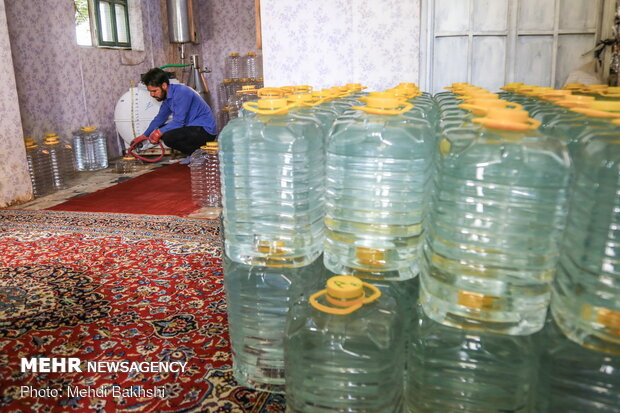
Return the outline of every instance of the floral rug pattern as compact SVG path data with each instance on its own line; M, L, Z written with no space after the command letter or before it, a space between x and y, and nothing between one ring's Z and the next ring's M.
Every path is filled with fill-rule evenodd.
M174 217L70 212L1 210L0 215L0 412L284 412L283 396L256 391L238 386L233 378L221 263L221 242L218 222ZM109 371L37 372L21 370L21 358L78 358L82 366L90 362L121 363L144 362L185 363L183 371Z

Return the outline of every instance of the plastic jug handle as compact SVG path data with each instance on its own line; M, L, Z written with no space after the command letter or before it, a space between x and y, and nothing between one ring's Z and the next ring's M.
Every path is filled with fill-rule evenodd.
M588 108L582 108L576 107L570 109L574 112L575 112L587 115L592 117L603 118L620 118L620 113L609 112L605 111L596 110Z
M362 299L347 307L333 307L327 306L318 302L317 298L327 293L326 289L316 292L309 297L310 304L315 308L326 313L340 315L346 315L352 313L360 308L364 305L376 300L381 296L381 291L375 286L371 284L363 282L362 285L372 291L372 294Z
M466 103L465 103L457 105L461 108L471 112L472 113L476 115L486 115L488 112L488 107L484 107L484 106Z
M528 118L527 122L531 127L531 129L537 129L541 124L541 122L533 118Z
M263 87L265 88L258 89L257 95L259 98L268 97L280 97L284 96L284 92L282 89L273 87Z
M385 115L397 115L402 114L412 109L415 106L412 104L403 102L404 106L400 109L387 109L377 108L365 106L354 106L350 109L365 111L364 112L372 114Z
M309 297L309 301L312 306L318 310L329 314L344 315L350 314L362 307L363 302L361 301L353 305L347 307L339 308L327 306L318 302L317 298L325 294L326 294L327 290L325 289L317 292L313 294Z
M363 301L364 304L367 304L378 299L381 295L381 291L375 286L371 284L367 283L364 282L363 285L364 287L369 288L373 292L371 296L366 297Z

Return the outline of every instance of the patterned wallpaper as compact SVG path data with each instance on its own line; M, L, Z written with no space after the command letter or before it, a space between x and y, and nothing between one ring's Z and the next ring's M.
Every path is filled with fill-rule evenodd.
M14 203L18 203L30 199L32 195L32 190L26 164L25 151L23 143L22 127L12 59L4 0L0 0L0 71L3 75L3 92L0 101L0 128L2 135L0 142L0 207L4 207Z
M261 0L261 12L265 84L271 86L310 84L317 89L354 82L362 83L372 90L382 90L401 82L418 82L420 41L419 37L420 19L420 0L315 0L311 2L292 0Z

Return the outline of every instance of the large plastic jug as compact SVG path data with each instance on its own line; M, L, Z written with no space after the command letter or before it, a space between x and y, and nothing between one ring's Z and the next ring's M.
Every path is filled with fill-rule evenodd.
M285 348L286 361L285 366L287 412L296 413L305 412L401 412L402 404L404 357L404 334L401 315L394 299L382 295L379 289L352 276L335 276L328 280L325 289L311 295L309 299L303 299L294 304L290 317Z
M408 413L446 412L468 412L485 413L508 412L531 412L536 392L536 379L538 371L538 352L540 344L538 334L526 336L515 336L490 332L476 329L475 325L459 328L444 325L435 321L426 315L422 307L417 306L409 335L407 373L405 393L406 406Z
M620 352L618 352L620 337L618 323L610 336L615 342L615 351L607 352L581 345L570 339L566 335L557 325L554 320L550 318L542 333L543 339L539 378L537 382L538 394L535 412L540 413L574 413L593 412L620 413Z
M73 143L75 163L77 171L92 171L104 169L108 167L108 160L106 139L104 135L93 126L90 126L82 128L73 134Z
M327 145L326 188L326 239L324 255L326 267L336 273L355 274L356 271L373 272L378 279L396 272L401 280L417 276L419 245L422 233L422 220L426 203L432 167L433 149L433 137L428 128L428 124L402 115L413 106L393 98L366 97L367 106L355 107L360 113L342 122L336 121Z
M323 268L320 257L314 263L297 268L253 266L235 262L225 255L223 263L224 281L227 300L228 322L232 347L233 363L233 371L236 381L242 385L261 390L279 393L284 391L285 378L284 363L284 345L287 319L292 303L320 287L322 281L321 276Z
M582 346L620 354L620 342L618 338L620 327L620 269L616 263L620 250L617 240L618 235L620 200L618 200L620 164L620 121L616 121L616 130L612 132L600 132L588 138L580 151L569 216L556 278L554 285L551 307L554 318L566 336Z
M538 122L528 117L527 112L516 109L490 109L487 115L472 120L483 126L479 133L465 133L460 141L441 141L441 164L433 193L433 207L429 214L423 260L420 299L427 314L437 322L457 326L476 320L484 328L510 334L527 335L542 329L549 301L551 282L553 278L559 253L559 242L565 226L571 169L571 163L565 146L561 142L537 133Z
M290 107L284 97L244 103L244 108L256 112L254 116L237 118L230 121L219 136L219 143L223 204L223 213L226 242L226 253L234 261L252 265L267 265L296 267L310 264L321 254L323 243L324 193L324 150L321 127L313 120L305 119L289 112Z

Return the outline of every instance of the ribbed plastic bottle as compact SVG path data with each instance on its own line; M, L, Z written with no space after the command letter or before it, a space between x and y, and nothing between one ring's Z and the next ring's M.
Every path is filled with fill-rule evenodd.
M45 134L43 141L43 146L49 157L52 172L52 176L54 188L56 190L64 189L68 187L68 183L73 167L72 159L68 157L68 153L56 134L52 133Z
M243 103L250 101L258 100L257 91L253 85L247 85L238 90L234 95L230 97L228 102L229 114L229 119L247 115L249 113L253 113L243 110Z
M569 216L556 278L551 308L555 320L566 336L580 345L605 351L620 353L620 268L617 263L620 252L620 246L617 241L620 223L618 194L620 190L618 176L620 172L620 121L616 121L616 130L611 132L600 132L592 135L582 149L574 183Z
M70 135L68 136L63 136L59 138L62 148L64 158L65 174L69 186L71 186L76 176L75 159L73 146L72 141L72 136Z
M326 289L312 294L309 299L301 300L294 304L289 320L285 348L286 360L285 367L287 412L294 413L327 412L401 412L402 404L404 358L404 336L402 316L398 311L398 305L393 298L383 296L377 288L352 276L334 276L327 281Z
M242 65L242 69L243 77L247 78L253 82L257 79L262 76L260 72L258 67L259 63L258 58L255 52L248 52L243 58Z
M128 155L122 157L116 162L115 166L115 170L117 174L124 175L130 175L137 171L139 166L137 159L132 156Z
M422 221L432 167L433 138L429 132L427 124L402 115L413 106L393 98L375 98L370 96L366 98L367 106L357 107L359 114L344 121L336 121L327 145L326 190L326 241L324 255L326 267L335 273L353 274L357 271L373 272L378 279L395 272L403 280L416 276L418 272L419 244L422 233Z
M255 265L277 265L296 267L310 264L321 254L324 240L323 230L324 208L324 150L321 127L315 122L289 113L286 99L278 98L245 103L243 108L257 113L253 116L245 116L231 120L221 133L219 139L224 225L226 233L226 252L233 261Z
M231 81L230 79L223 79L222 84L221 82L218 86L218 103L219 107L221 107L226 106L229 98L230 97L228 93L229 85Z
M543 331L543 347L537 385L538 391L535 413L580 413L589 412L620 413L620 344L620 324L616 320L615 327L610 329L610 337L613 341L607 346L609 351L602 351L578 344L567 337L550 317ZM578 313L574 316L580 317Z
M204 206L206 197L206 182L205 165L206 145L203 145L191 154L189 163L192 187L192 201L199 206Z
M463 412L487 413L508 412L528 413L532 411L536 393L536 379L538 372L538 355L540 344L539 334L524 336L514 336L482 331L471 328L455 328L438 323L427 316L421 306L417 306L409 337L407 377L405 392L406 412L413 413Z
M221 202L222 198L221 193L220 170L218 150L219 145L218 142L207 142L205 146L206 150L204 167L205 169L205 181L206 193L205 206L212 207L221 207Z
M523 336L542 329L549 302L551 282L554 276L559 253L559 242L565 226L571 171L571 164L566 148L561 142L537 133L538 122L528 117L527 112L515 109L490 109L485 117L475 118L474 122L483 125L478 134L466 133L459 142L443 137L439 171L435 184L425 240L420 299L428 316L438 322L457 326L476 320L484 329Z
M610 101L615 102L620 101L620 87L616 86L610 86L605 89L598 91L596 99L599 100ZM618 61L620 61L618 57L614 58Z
M73 144L76 170L81 171L94 171L104 169L108 167L108 161L106 139L104 135L93 126L90 126L82 128L73 134Z
M241 57L238 52L233 52L225 58L225 79L237 80L242 78L242 66Z
M219 113L219 124L218 122L219 130L220 132L226 125L230 119L229 107L227 106L223 106L225 107L222 107Z
M31 179L34 197L41 197L55 191L53 178L51 161L48 153L31 138L27 137L24 139L26 147L26 154L29 174Z
M239 117L239 110L241 109L243 102L241 95L237 92L230 96L227 103L229 119L233 119Z
M228 322L232 347L233 361L233 374L238 383L245 386L266 391L280 393L284 392L285 379L284 362L284 344L286 333L287 317L293 302L306 295L320 287L322 264L320 258L313 263L299 268L252 266L232 261L229 257L225 255L223 268L224 272L224 281L227 299Z

